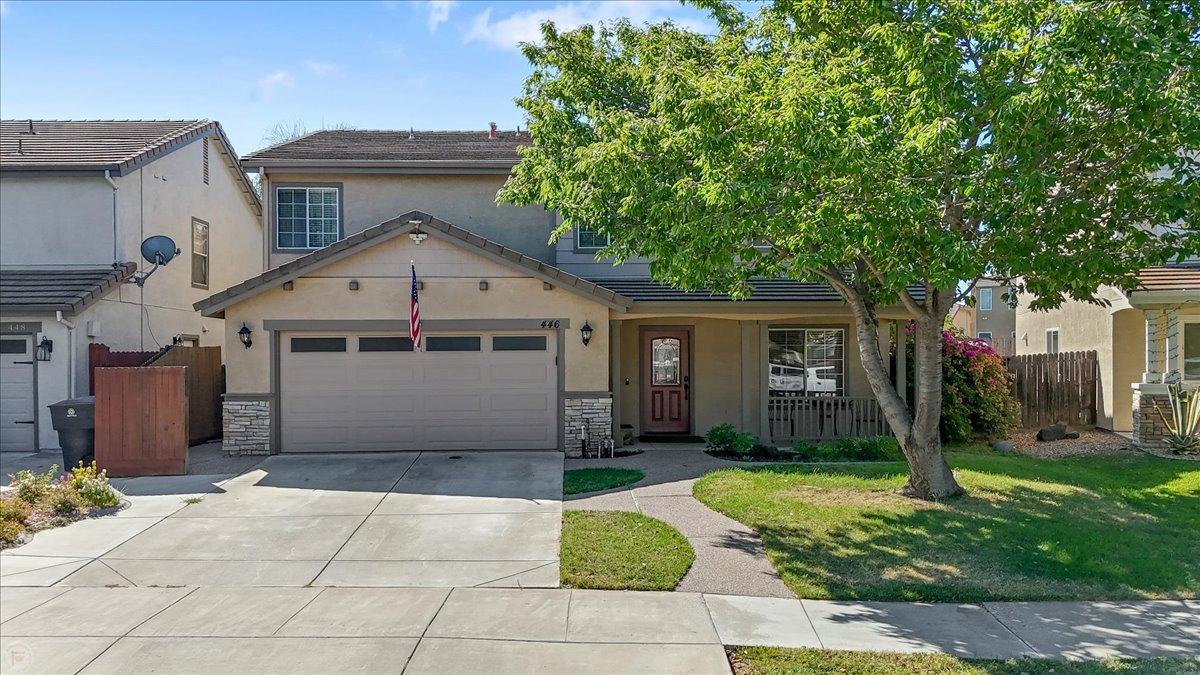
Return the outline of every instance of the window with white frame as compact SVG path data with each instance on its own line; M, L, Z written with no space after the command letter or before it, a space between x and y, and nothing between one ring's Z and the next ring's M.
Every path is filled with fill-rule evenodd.
M845 331L839 328L771 328L769 332L769 387L771 395L784 396L818 395L829 396L843 395L845 391Z
M319 249L334 243L340 239L340 196L338 187L277 187L276 192L276 219L277 249Z
M1057 328L1046 329L1046 353L1054 354L1059 352L1059 329Z
M209 288L209 223L198 219L192 218L192 259L191 282L194 287L203 288Z
M611 245L611 237L606 234L602 234L593 229L582 226L576 227L576 248L580 250L599 250Z
M977 333L977 338L981 340L991 341L992 337L992 333L989 331L981 331Z
M993 299L993 288L982 288L978 290L978 309L981 311L989 311L992 309Z
M1182 335L1183 339L1182 350L1183 363L1182 368L1183 378L1187 380L1200 380L1200 321L1182 323Z

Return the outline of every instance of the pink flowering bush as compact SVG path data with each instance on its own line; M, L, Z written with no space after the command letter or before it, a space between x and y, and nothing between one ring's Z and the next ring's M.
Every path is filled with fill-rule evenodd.
M977 438L988 440L1004 437L1018 422L1019 405L1012 394L1013 376L1006 368L1002 359L988 342L971 338L949 331L942 331L943 370L943 394L941 424L941 439L950 442L962 442ZM909 373L908 382L914 382L912 358L908 362Z

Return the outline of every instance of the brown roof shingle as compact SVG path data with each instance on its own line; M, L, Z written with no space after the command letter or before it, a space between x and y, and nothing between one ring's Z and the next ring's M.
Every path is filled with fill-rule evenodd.
M1139 290L1154 291L1200 290L1200 262L1144 268L1139 274Z
M314 164L355 162L380 163L432 162L494 165L498 167L515 165L519 160L517 148L530 143L529 132L499 131L497 139L488 139L488 131L417 131L379 130L322 130L251 153L243 158L243 166L250 168L262 165L269 166L276 162L288 164L310 163Z
M136 269L136 263L126 262L119 267L85 269L73 268L0 269L0 308L7 313L64 311L77 312L132 276Z

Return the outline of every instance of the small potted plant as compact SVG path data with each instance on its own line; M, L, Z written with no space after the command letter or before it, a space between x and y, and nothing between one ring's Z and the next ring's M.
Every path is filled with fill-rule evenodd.
M1168 430L1167 443L1175 454L1200 454L1200 392L1194 391L1190 392L1184 391L1178 383L1168 386L1168 396L1173 419L1168 420L1156 403L1155 408Z

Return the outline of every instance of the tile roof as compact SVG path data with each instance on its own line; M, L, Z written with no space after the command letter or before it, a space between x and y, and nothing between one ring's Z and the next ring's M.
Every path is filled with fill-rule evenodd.
M499 131L497 139L489 140L487 131L418 131L376 130L322 130L251 153L242 159L243 167L252 168L262 165L269 166L277 162L288 164L361 163L376 164L424 162L482 164L510 167L519 161L517 147L531 143L527 132Z
M1139 290L1152 291L1200 290L1200 263L1182 264L1152 267L1143 269L1139 274Z
M119 267L84 269L74 268L0 269L0 309L7 313L32 312L42 313L56 311L77 312L132 276L136 269L136 263L128 262Z
M47 168L114 169L197 132L203 131L215 123L204 120L31 120L2 120L0 124L0 167L7 169L18 168Z
M619 294L478 235L421 212L412 211L350 236L322 249L302 256L195 303L194 308L207 316L222 317L225 307L262 292L366 248L416 229L458 244L492 259L524 271L534 277L576 293L590 297L616 309L627 309L631 301Z
M652 279L644 278L591 278L595 283L636 301L692 302L697 301L730 301L731 297L727 294L708 291L686 291L674 289ZM755 289L748 301L802 302L812 301L839 302L843 300L834 289L824 282L804 282L787 279L752 279L751 284ZM923 287L915 286L909 290L916 300L924 299Z
M217 121L202 120L0 120L0 169L8 171L110 171L119 176L137 168L201 137L215 136L222 155L233 170L246 201L255 215L261 215L261 204L256 191L238 164L237 154Z

